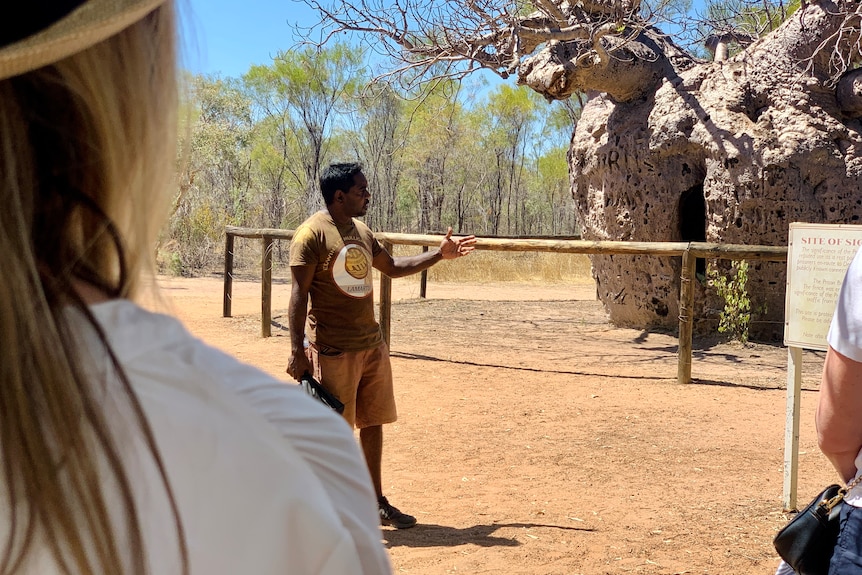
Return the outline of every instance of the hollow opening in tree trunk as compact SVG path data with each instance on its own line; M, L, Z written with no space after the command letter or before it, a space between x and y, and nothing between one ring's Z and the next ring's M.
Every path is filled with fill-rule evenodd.
M703 183L692 187L681 194L679 205L679 229L681 241L706 242L706 207ZM706 259L697 257L695 269L697 278L705 281L706 267Z

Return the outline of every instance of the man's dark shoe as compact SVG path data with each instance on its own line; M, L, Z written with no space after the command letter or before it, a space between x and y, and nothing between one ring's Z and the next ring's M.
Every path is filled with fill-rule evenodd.
M386 497L380 497L378 500L378 508L381 524L387 526L392 526L398 529L405 529L410 528L416 525L417 521L415 517L404 513L389 503Z

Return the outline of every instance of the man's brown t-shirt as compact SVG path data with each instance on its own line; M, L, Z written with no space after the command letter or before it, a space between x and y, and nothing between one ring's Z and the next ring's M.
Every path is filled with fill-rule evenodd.
M297 229L290 245L289 266L314 266L314 274L310 290L310 305L306 325L306 334L310 342L344 351L358 351L377 347L383 341L380 329L374 315L372 260L383 249L365 224L354 219L350 224L338 226L328 212L324 210L312 215Z

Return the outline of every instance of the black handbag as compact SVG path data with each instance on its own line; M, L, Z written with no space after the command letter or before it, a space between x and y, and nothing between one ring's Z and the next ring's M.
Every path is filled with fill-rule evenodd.
M344 404L334 395L322 386L322 385L307 372L300 378L299 384L305 392L340 414L344 412Z
M775 536L773 544L780 557L799 575L827 575L839 534L839 516L844 496L849 488L844 488L834 483L828 487L784 526Z

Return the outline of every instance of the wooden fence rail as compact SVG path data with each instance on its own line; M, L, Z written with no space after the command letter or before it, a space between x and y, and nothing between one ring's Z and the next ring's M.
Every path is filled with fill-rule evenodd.
M678 368L678 382L691 383L694 287L696 258L787 262L787 246L751 246L732 244L717 244L697 242L636 242L547 239L508 239L479 237L475 246L478 250L591 254L611 254L648 255L663 257L683 256L680 277ZM271 336L272 250L274 239L291 239L294 231L267 228L257 229L228 226L226 230L223 317L231 317L234 237L262 239L261 277L261 328L263 337ZM393 245L438 246L444 236L377 232L375 236L390 252ZM391 311L391 278L381 273L380 280L380 323L385 340L390 343Z

